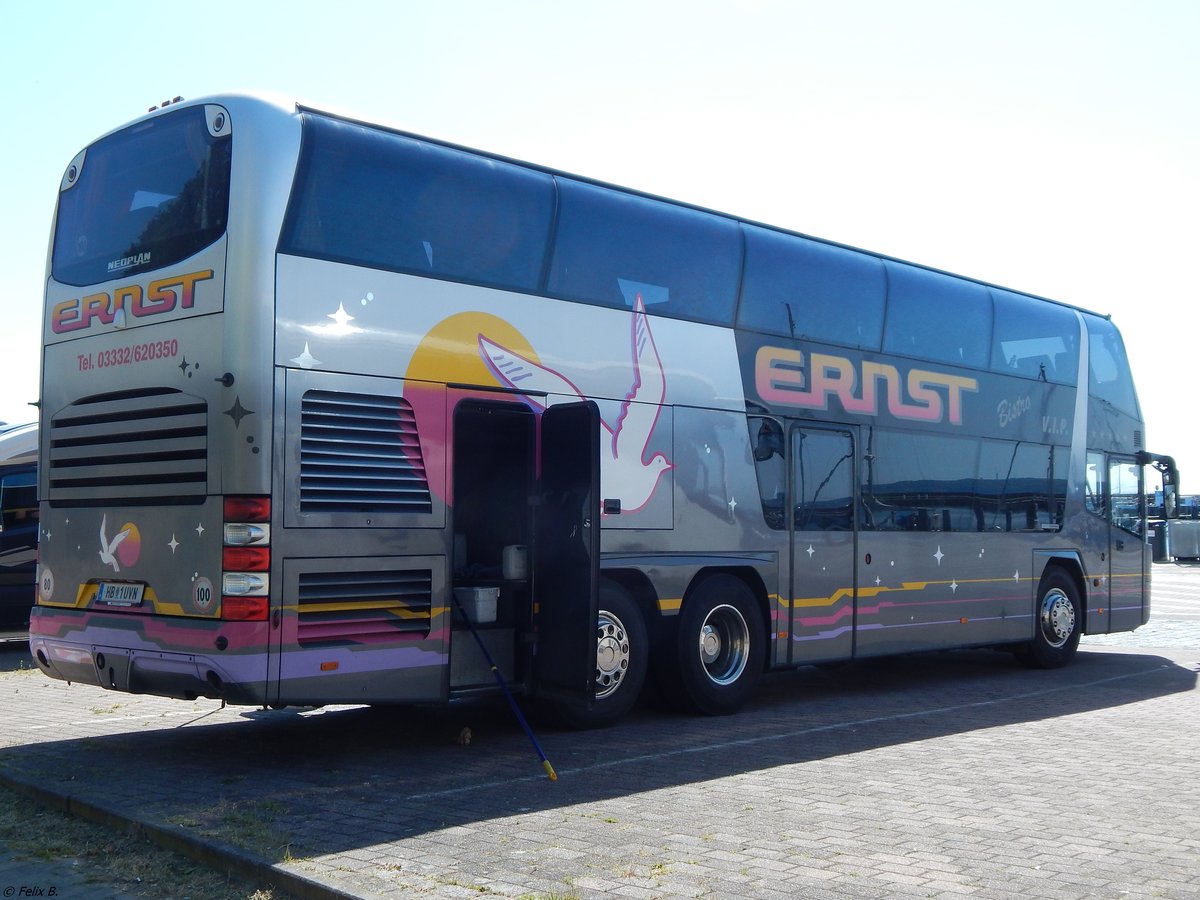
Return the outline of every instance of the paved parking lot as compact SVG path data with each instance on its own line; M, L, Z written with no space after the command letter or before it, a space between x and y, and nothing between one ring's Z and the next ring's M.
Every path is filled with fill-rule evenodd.
M0 779L68 799L77 813L140 823L163 839L306 896L543 897L1197 897L1200 889L1200 567L1155 565L1154 622L1132 635L1086 638L1074 666L1054 672L1025 671L1007 654L979 651L924 655L772 676L746 711L725 719L699 719L647 708L612 730L577 734L534 721L539 738L560 777L552 783L506 708L492 703L441 709L265 711L143 698L52 682L35 671L12 671L23 657L21 648L0 651L0 687L7 724L0 737Z

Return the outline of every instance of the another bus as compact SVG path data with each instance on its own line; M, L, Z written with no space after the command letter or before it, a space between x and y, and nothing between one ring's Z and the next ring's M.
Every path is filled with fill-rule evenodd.
M1135 630L1150 614L1143 469L1153 463L1171 492L1178 481L1171 458L1150 454L1120 335L1108 318L1039 297L309 107L234 94L166 105L88 145L62 175L47 276L41 414L41 546L30 649L47 676L119 691L267 706L445 701L496 690L492 665L513 690L548 701L574 726L606 725L628 712L647 682L704 715L738 710L764 671L935 648L1002 647L1041 668L1068 663L1082 634Z
M0 423L0 630L26 629L35 595L39 505L37 497L37 424L33 423L15 425Z

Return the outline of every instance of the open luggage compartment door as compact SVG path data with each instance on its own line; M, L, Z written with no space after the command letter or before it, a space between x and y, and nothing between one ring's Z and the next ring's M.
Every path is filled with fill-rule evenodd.
M540 474L533 554L533 588L537 619L537 645L535 677L537 691L544 695L592 697L594 691L598 603L600 517L599 480L600 417L596 403L590 401L550 406L542 416L540 435Z

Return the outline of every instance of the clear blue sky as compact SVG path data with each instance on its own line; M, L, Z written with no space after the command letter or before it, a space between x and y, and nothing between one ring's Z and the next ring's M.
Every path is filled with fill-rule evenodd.
M8 282L0 364L0 420L31 420L38 387L40 308L52 205L64 166L85 143L170 96L195 97L230 89L273 90L318 105L346 108L417 131L680 199L1041 294L1112 314L1125 336L1137 376L1150 449L1176 454L1187 491L1200 493L1199 300L1195 276L1200 220L1200 3L1184 0L1134 3L1105 0L793 0L545 2L306 2L208 1L202 4L45 0L7 7L0 52L5 117L0 166L7 179L0 233Z

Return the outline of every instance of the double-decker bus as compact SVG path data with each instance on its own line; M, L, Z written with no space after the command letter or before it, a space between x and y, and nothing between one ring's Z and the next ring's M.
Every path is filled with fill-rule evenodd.
M1036 667L1066 664L1083 634L1135 629L1150 616L1143 469L1155 464L1171 492L1178 481L1171 458L1150 454L1120 335L1108 318L1039 297L301 105L236 94L168 104L96 140L69 162L61 181L46 283L40 449L40 554L30 650L49 677L121 691L259 705L438 702L497 689L491 667L515 690L550 702L576 726L608 724L629 710L648 679L695 712L720 715L740 708L764 671L902 652L982 646L1008 648Z

